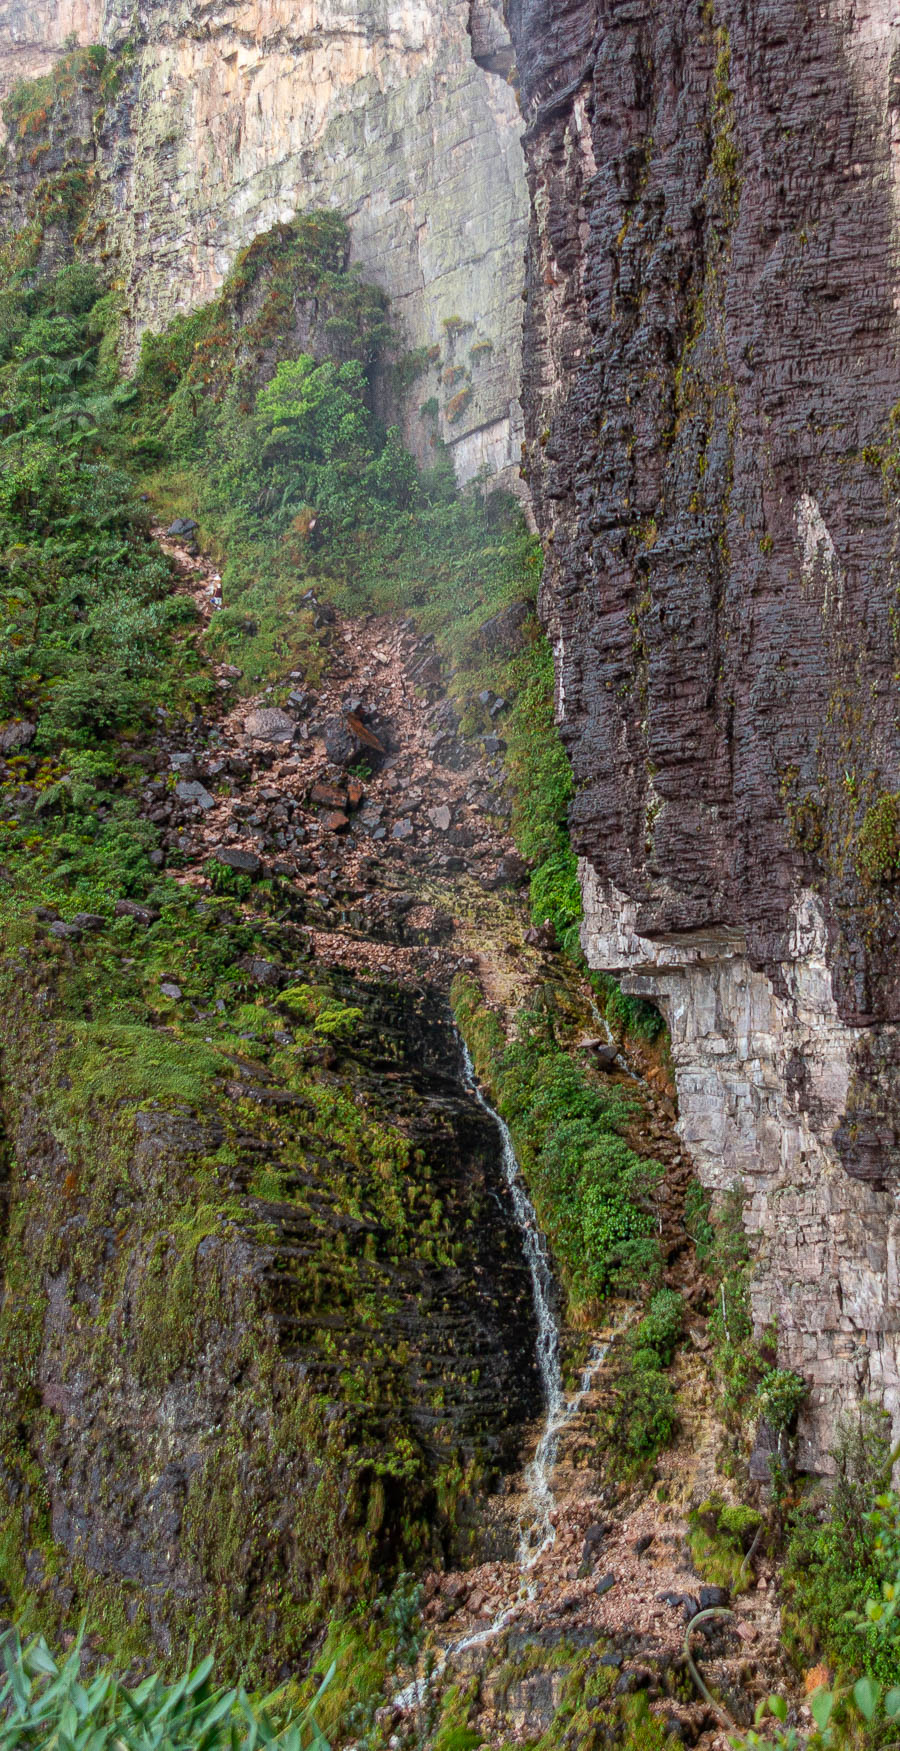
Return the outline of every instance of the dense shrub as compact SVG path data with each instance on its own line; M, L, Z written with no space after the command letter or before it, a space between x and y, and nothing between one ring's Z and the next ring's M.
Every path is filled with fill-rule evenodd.
M328 1751L328 1743L317 1725L313 1703L283 1720L283 1700L277 1695L252 1704L243 1688L221 1689L212 1684L213 1658L211 1654L171 1685L154 1675L129 1688L109 1669L82 1677L82 1640L78 1638L61 1664L41 1637L24 1646L13 1632L4 1639L2 1653L6 1676L0 1687L0 1744L8 1751L57 1745L75 1751L158 1751L247 1751L276 1739L282 1751Z
M640 1156L622 1136L635 1110L635 1099L619 1085L598 1082L555 1040L549 1014L530 1011L520 1015L516 1040L507 1046L499 1030L491 1030L478 988L462 977L454 984L454 1007L465 1036L474 1044L478 1067L495 1088L498 1107L514 1134L518 1157L542 1225L562 1269L570 1296L575 1304L612 1292L629 1293L657 1280L660 1268L655 1195L663 1170L659 1162Z

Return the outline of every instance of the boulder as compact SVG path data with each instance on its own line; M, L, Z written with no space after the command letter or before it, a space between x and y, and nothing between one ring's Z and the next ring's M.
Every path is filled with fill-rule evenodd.
M246 873L252 876L256 876L261 872L262 866L260 858L254 853L237 848L225 847L219 847L215 854L216 859L219 863L240 873Z
M176 795L180 800L198 805L205 811L215 806L215 797L198 781L192 781L181 780L176 785Z
M117 917L127 917L140 924L148 926L155 922L159 917L158 910L127 899L121 899L116 902L114 910Z
M21 752L28 748L34 740L37 730L36 724L28 721L19 721L5 725L0 731L0 753L7 755Z
M473 648L490 653L509 654L522 649L528 642L527 629L534 624L535 610L529 602L515 601L489 618L472 636Z
M347 807L348 797L345 791L337 786L325 781L317 781L311 788L309 795L309 800L312 805L334 809L343 810Z
M264 959L252 957L245 963L247 972L256 984L266 987L277 987L281 985L283 978L282 970L275 964Z
M197 522L190 518L176 518L166 531L167 536L178 538L189 537L198 527Z
M264 707L250 712L244 721L244 732L255 740L271 743L283 743L293 741L296 729L294 719L278 707Z

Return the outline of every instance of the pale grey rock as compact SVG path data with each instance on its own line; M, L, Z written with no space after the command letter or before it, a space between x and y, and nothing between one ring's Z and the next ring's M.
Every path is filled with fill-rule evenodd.
M189 781L181 780L176 785L176 795L180 800L197 804L205 811L215 806L215 797L198 781L191 780Z
M798 1461L802 1469L829 1474L837 1417L864 1397L881 1402L891 1415L894 1442L900 1437L900 1219L895 1188L851 1178L842 1167L833 1138L846 1112L853 1052L862 1031L841 1021L832 992L821 903L809 890L795 896L789 958L780 967L779 991L768 977L751 966L739 931L713 930L650 940L636 930L637 905L582 861L583 945L589 965L616 972L625 991L656 1001L669 1024L679 1100L679 1131L703 1184L719 1195L740 1181L745 1190L744 1222L755 1258L751 1297L755 1330L777 1327L779 1365L803 1374L811 1389L798 1426Z
M265 707L249 713L244 722L245 733L256 740L278 743L293 741L296 727L294 720L286 713L276 707Z
M474 0L462 0L301 0L288 8L274 0L226 0L214 10L195 0L161 0L137 13L128 0L0 0L0 96L19 78L47 71L73 31L80 43L135 44L133 71L115 120L98 133L98 175L104 207L104 250L128 288L123 328L127 355L135 359L143 330L162 328L175 314L209 301L241 249L260 233L310 207L339 208L350 220L354 259L389 294L406 348L435 353L410 388L405 421L408 439L424 461L433 459L434 422L418 410L435 396L439 403L436 434L448 444L461 482L485 469L517 490L523 424L518 399L528 201L520 139L523 125L511 83L512 54L499 0Z

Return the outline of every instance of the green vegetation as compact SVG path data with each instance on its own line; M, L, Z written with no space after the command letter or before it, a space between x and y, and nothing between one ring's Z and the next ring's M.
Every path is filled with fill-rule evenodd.
M694 1566L704 1580L726 1587L734 1596L751 1585L752 1575L749 1559L751 1551L758 1546L764 1523L763 1515L757 1510L742 1504L728 1505L721 1496L714 1495L690 1512L688 1541Z
M629 1481L645 1472L674 1436L678 1425L676 1393L666 1371L671 1367L683 1331L684 1308L681 1296L670 1289L659 1289L652 1297L645 1315L619 1346L611 1405L600 1416L600 1444L608 1470Z
M664 1171L658 1162L639 1156L624 1136L638 1106L633 1095L585 1070L555 1038L551 1012L528 1012L519 1016L516 1039L508 1045L476 986L461 975L452 988L455 1013L479 1072L492 1085L498 1109L513 1133L518 1158L540 1222L557 1258L573 1308L614 1292L631 1293L659 1278L660 1265L654 1194Z
M327 1677L313 1703L285 1716L284 1697L279 1692L253 1704L242 1687L217 1689L211 1681L214 1663L212 1654L171 1684L154 1675L129 1688L112 1670L101 1670L87 1680L82 1675L83 1638L79 1635L61 1664L41 1637L24 1646L13 1632L1 1646L6 1677L0 1688L0 1746L6 1751L27 1751L56 1745L69 1751L252 1751L255 1746L277 1744L281 1751L328 1751L328 1743L318 1726L314 1707L327 1687Z
M665 1033L665 1024L659 1010L647 1000L625 993L611 975L600 972L592 972L590 977L610 1029L618 1039L637 1039L653 1045Z
M900 874L900 797L892 793L884 793L868 808L859 827L856 844L856 859L859 873L868 883L876 884L888 882Z
M864 1671L885 1684L900 1683L900 1646L895 1617L883 1614L884 1587L897 1590L899 1562L895 1526L898 1503L889 1491L892 1456L887 1415L872 1404L862 1404L858 1413L848 1413L840 1424L834 1450L836 1477L829 1496L814 1491L795 1511L790 1523L783 1578L785 1636L795 1661L811 1664L824 1659L843 1675Z

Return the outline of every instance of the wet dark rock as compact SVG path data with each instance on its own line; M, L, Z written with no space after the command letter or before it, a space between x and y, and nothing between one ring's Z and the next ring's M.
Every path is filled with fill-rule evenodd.
M91 932L96 932L104 929L107 924L106 918L100 915L84 912L73 915L72 923L79 929Z
M472 636L472 647L493 655L512 654L524 648L528 642L527 629L535 626L535 610L532 604L519 600L510 604L488 619Z
M760 1419L757 1428L749 1463L749 1476L752 1481L771 1485L773 1463L777 1460L779 1448L777 1435L765 1419Z
M278 988L284 981L284 971L276 964L260 958L250 958L245 964L248 973L255 983L263 987Z
M114 910L116 917L126 917L143 926L150 926L159 919L159 910L127 899L116 900Z
M699 1591L699 1606L701 1610L713 1608L724 1608L730 1606L731 1596L729 1589L724 1587L710 1584L701 1587Z
M227 847L219 847L215 854L218 862L239 872L255 876L260 875L262 868L261 859L254 853L237 848Z
M524 859L516 852L507 852L498 862L491 882L491 886L504 886L508 885L519 886L528 878L529 868Z
M578 1049L590 1054L592 1061L596 1067L605 1070L611 1070L616 1067L619 1056L618 1048L604 1039L592 1037L578 1041Z
M555 927L551 920L546 919L540 927L532 926L525 934L524 940L529 945L548 952L554 952L558 947L558 941Z
M176 518L166 531L167 536L178 538L191 536L198 527L197 522L190 518Z
M83 933L77 925L57 920L50 925L50 934L62 940L73 941L80 941Z
M616 1576L611 1572L609 1572L596 1583L594 1590L599 1597L603 1596L611 1590L616 1584Z

